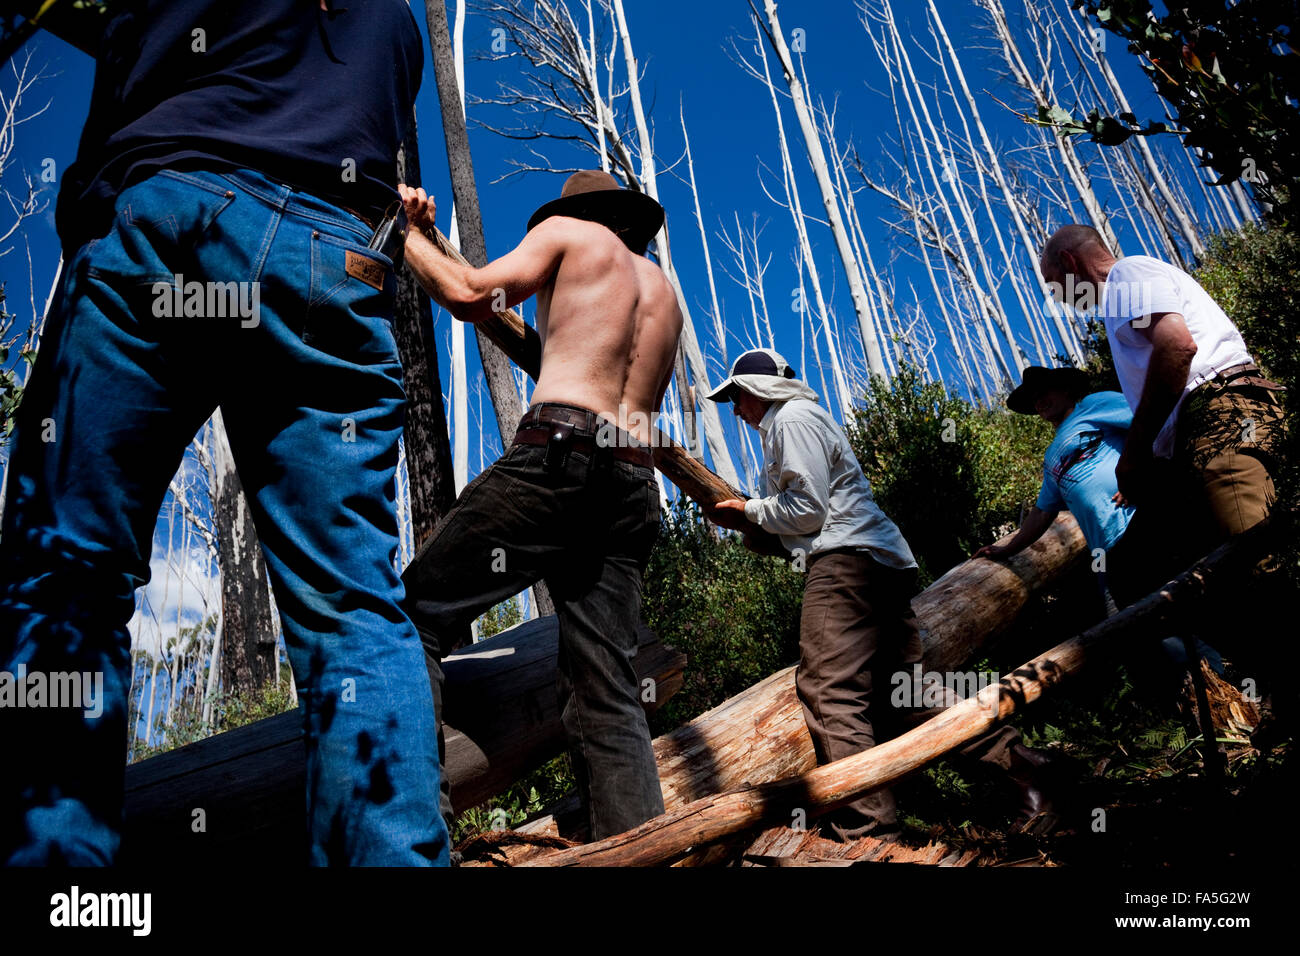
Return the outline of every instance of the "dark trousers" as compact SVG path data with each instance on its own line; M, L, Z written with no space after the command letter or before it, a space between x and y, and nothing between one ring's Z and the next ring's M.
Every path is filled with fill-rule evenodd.
M954 691L915 681L915 666L922 663L922 644L910 599L915 591L916 571L889 568L864 553L830 552L815 556L808 566L801 621L800 659L795 686L820 765L855 754L930 718L961 699ZM888 838L898 835L896 803L891 790L882 787L827 815L823 823L842 839L870 836ZM959 753L1005 770L1011 767L1011 748L1021 739L1017 730L1004 724L967 745Z
M442 658L452 639L482 612L545 577L559 617L558 691L563 723L571 748L579 791L588 810L593 840L623 832L665 811L633 659L636 654L642 575L659 528L659 499L652 468L614 459L611 448L572 452L546 466L547 448L517 444L465 488L451 511L405 572L407 611L421 634L440 723L442 718ZM575 437L596 434L578 429Z

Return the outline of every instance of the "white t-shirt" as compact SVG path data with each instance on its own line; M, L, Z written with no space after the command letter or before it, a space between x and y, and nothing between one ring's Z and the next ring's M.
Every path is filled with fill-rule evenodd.
M1114 263L1100 297L1099 315L1103 319L1122 391L1131 408L1136 410L1142 394L1153 346L1130 322L1158 313L1180 313L1197 347L1183 394L1153 443L1154 455L1171 458L1178 412L1187 395L1216 372L1253 361L1237 328L1204 289L1186 272L1150 256L1127 256Z

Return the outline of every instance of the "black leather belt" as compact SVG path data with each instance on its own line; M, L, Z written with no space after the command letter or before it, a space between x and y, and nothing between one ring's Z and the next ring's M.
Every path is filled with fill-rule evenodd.
M653 450L626 432L601 419L588 409L556 403L544 403L530 408L522 418L514 438L516 444L547 447L546 467L562 467L569 453L577 451L593 457L606 452L614 459L653 469Z

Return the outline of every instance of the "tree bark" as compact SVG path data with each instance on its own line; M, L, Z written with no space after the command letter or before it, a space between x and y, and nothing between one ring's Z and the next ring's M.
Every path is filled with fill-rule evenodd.
M429 300L410 271L403 269L399 271L394 330L403 372L403 380L407 398L405 429L405 444L414 550L418 550L433 532L439 520L450 510L456 495L446 416L443 410L439 363ZM417 187L421 181L416 124L413 116L410 131L398 159L398 180Z
M244 696L274 680L278 667L278 652L271 615L269 587L263 554L228 444L220 409L213 414L214 464L213 514L221 575L222 613L222 687L227 695Z

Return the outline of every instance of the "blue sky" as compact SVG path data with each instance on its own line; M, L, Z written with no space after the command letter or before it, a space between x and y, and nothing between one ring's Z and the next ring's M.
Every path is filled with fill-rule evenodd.
M682 157L679 102L689 127L703 214L709 233L723 315L730 335L729 357L741 348L748 306L744 291L722 272L731 263L716 233L735 222L767 224L760 240L772 259L765 281L777 345L811 382L821 377L801 351L798 315L789 308L798 275L792 258L795 240L788 213L768 200L759 187L759 165L781 169L768 93L731 61L730 40L750 46L749 7L743 0L703 3L680 0L626 0L633 45L644 70L643 95L651 117L660 169L665 171ZM797 28L804 30L807 74L814 95L839 102L837 134L852 141L881 173L895 127L884 75L850 0L782 4L780 12L788 35ZM17 165L38 173L47 157L62 171L72 161L87 109L92 72L90 59L43 32L31 45L35 61L55 75L29 99L33 107L49 99L52 108L19 131ZM534 173L491 185L511 169L506 160L521 148L474 122L507 120L499 110L470 106L471 140L490 256L501 255L519 241L530 211L559 192L562 176ZM940 0L939 6L995 139L1010 150L1029 141L1031 131L992 97L1021 106L1017 91L1003 78L983 12L970 0ZM707 285L691 197L683 164L660 174L660 184L679 269L706 353L714 357ZM432 65L428 61L418 105L424 183L440 201L440 223L445 231L451 204ZM912 281L926 298L926 280L907 243L899 243L880 220L894 214L872 195L858 199L876 260L892 272L901 291ZM493 95L498 81L527 67L521 59L487 63L494 24L471 8L466 24L466 87L471 95ZM815 226L812 239L820 270L846 341L852 341L853 312L829 230ZM49 209L26 233L31 243L37 308L48 292L57 256L51 189ZM1112 59L1140 116L1159 115L1158 103L1130 56L1112 42ZM11 308L29 302L26 255L20 245L0 261L0 279L7 281ZM788 103L785 118L805 209L820 212L820 201ZM901 31L928 45L922 3L896 3ZM534 142L558 166L588 163L563 142ZM440 313L436 320L443 351L443 388L449 387L445 350L450 317ZM478 424L471 425L471 475L478 470ZM913 49L914 62L923 77L933 72L923 53ZM471 388L478 377L471 345ZM768 173L768 188L779 193L780 183ZM478 402L471 396L471 416L477 416ZM417 19L424 31L424 16L417 3ZM497 446L489 442L484 453L490 458ZM1097 149L1085 143L1085 157Z

